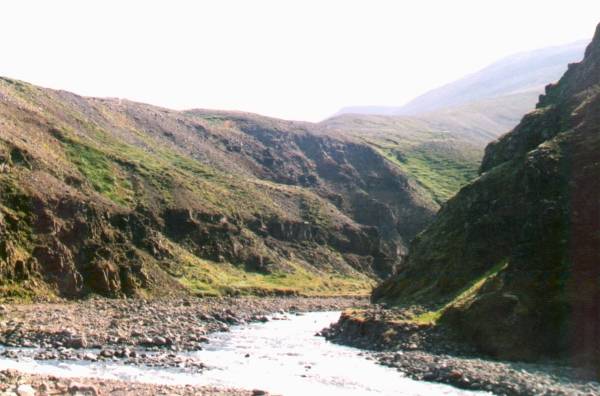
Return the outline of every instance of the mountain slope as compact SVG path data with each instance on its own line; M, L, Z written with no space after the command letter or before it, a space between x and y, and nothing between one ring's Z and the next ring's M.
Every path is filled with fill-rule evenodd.
M435 204L436 208L457 192L462 186L476 177L478 163L483 153L483 144L474 139L468 139L461 134L424 121L418 118L352 115L342 115L325 121L319 124L323 133L330 136L351 137L370 146L405 174L424 190L431 201Z
M500 60L479 71L448 84L425 93L417 97L401 107L385 106L355 106L343 108L336 114L394 115L414 116L462 106L505 96L528 92L534 97L533 102L527 103L528 107L524 108L521 115L535 104L538 95L542 93L545 85L559 79L566 69L566 65L581 60L587 41L584 40L564 45L551 47L515 54Z
M535 359L541 356L567 357L576 362L599 366L600 346L600 221L600 192L597 181L600 177L600 163L597 155L600 143L600 25L582 63L572 65L557 84L548 86L535 111L527 115L514 130L488 146L481 167L481 176L465 187L443 207L432 224L412 242L409 257L397 273L374 290L373 299L403 306L417 305L422 312L414 317L416 321L434 323L454 329L467 341L483 351L502 358Z
M0 81L0 208L0 294L7 296L63 295L76 297L92 293L114 296L186 293L216 294L231 293L365 293L375 280L389 275L405 250L405 243L423 228L436 209L422 189L368 146L354 140L318 135L311 124L282 121L244 113L193 111L180 112L122 100L86 98L66 92L40 88L3 77Z
M475 178L485 145L517 124L525 111L533 106L539 95L535 92L523 92L479 101L418 116L390 116L345 114L322 121L319 125L323 133L339 137L350 137L368 144L397 166L425 190L436 204L441 204L451 197L463 186Z
M479 71L454 82L426 93L414 99L394 112L395 115L413 115L427 113L446 108L454 107L487 99L531 91L542 93L545 85L559 79L566 69L567 64L580 60L588 41L579 41L567 45L545 48L513 55L494 63Z
M515 55L497 62L478 72L418 97L402 108L359 107L341 110L336 116L320 122L321 130L338 137L350 136L368 144L397 166L425 190L436 204L441 204L456 193L460 188L476 177L476 170L486 144L516 126L523 115L533 107L546 84L557 80L566 68L566 63L581 59L584 48L583 41L563 46L553 47Z

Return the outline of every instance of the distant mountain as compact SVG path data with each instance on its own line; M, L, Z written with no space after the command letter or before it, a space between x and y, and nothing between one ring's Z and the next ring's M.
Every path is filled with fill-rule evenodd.
M588 41L583 40L565 45L545 48L513 55L496 62L481 70L456 81L430 91L414 99L402 107L378 106L356 106L343 108L336 115L342 114L419 115L472 103L485 99L496 98L530 91L532 97L542 94L544 86L559 79L566 70L567 64L581 60ZM527 105L526 111L535 104L534 100Z
M547 84L557 81L566 70L569 63L579 61L583 56L585 47L589 41L579 41L567 45L552 47L516 54L501 60L475 73L447 85L428 92L416 98L395 111L394 115L416 115L487 99L518 93L531 91L541 94Z
M333 117L346 114L353 114L376 115L385 115L390 116L394 115L399 110L399 106L390 106L368 105L358 105L356 106L351 106L343 107L332 116Z

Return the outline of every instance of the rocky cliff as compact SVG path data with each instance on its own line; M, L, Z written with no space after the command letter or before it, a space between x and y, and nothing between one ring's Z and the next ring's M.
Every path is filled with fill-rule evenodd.
M567 72L557 84L549 85L534 111L527 115L514 130L487 146L478 177L445 204L432 224L413 241L408 259L393 277L379 286L372 295L375 300L411 307L416 321L455 329L465 341L496 357L515 359L534 359L545 356L567 358L577 363L597 364L600 353L600 163L598 155L600 148L600 25L582 63L570 64Z

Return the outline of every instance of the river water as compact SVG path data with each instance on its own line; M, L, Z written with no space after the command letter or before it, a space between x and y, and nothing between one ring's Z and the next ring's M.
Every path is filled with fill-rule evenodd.
M153 383L206 385L265 390L277 394L290 395L345 395L465 395L484 394L460 390L449 386L412 380L403 376L397 370L379 365L363 356L360 350L330 343L323 338L314 336L316 332L338 319L340 312L315 312L298 316L294 315L276 317L267 323L261 323L232 327L230 332L212 334L204 350L193 353L210 368L200 373L188 373L178 370L127 366L116 363L62 362L0 359L0 368L13 368L28 372L61 376L95 377Z

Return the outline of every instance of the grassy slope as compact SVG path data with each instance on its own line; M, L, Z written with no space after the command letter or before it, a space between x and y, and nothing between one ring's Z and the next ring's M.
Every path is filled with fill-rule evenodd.
M245 135L236 124L237 119L258 119L260 123L274 130L285 130L290 126L280 121L239 113L193 111L183 114L132 103L121 106L110 100L86 99L82 105L79 98L37 88L27 84L7 80L2 83L5 94L33 113L34 117L54 126L53 133L60 146L55 145L56 141L46 141L46 151L37 153L38 157L61 161L60 167L49 171L61 180L71 176L83 184L77 188L88 194L92 191L118 207L130 210L141 204L149 207L190 206L217 213L243 221L256 213L330 227L353 221L332 205L308 189L257 178L240 162L215 152L211 145L197 147L193 156L181 146L167 145L161 135L179 127L178 123L197 123L200 130L208 130L217 140L240 141L243 148ZM366 143L415 183L414 194L430 208L437 208L475 177L484 141L490 137L482 133L497 134L505 120L491 122L482 115L489 107L483 109L453 110L446 114L436 113L424 118L368 116L364 117L344 116L328 120L317 127L321 133ZM331 270L321 273L297 257L289 260L278 257L284 267L296 269L294 275L284 272L276 276L249 275L237 267L201 260L204 273L184 267L171 273L186 285L201 292L218 293L234 289L264 288L326 293L332 290L340 290L368 292L374 281L348 268L340 273ZM326 249L320 253L334 262L343 262L336 250ZM248 236L263 254L269 255L271 250L252 234ZM143 124L150 117L158 118L158 123Z
M126 159L139 165L138 175L161 191L163 200L170 202L175 198L171 196L173 187L167 180L175 180L193 193L193 197L226 215L243 217L251 212L274 213L280 216L285 216L284 210L279 210L277 203L270 200L270 194L277 192L299 196L303 202L312 203L310 212L304 215L313 222L331 222L322 212L323 207L333 210L328 204L309 192L292 187L256 180L239 180L202 166L176 154L165 151L159 156L148 155L132 147L115 145L107 138L102 140L103 148L99 149L69 141L65 145L69 158L88 180L96 191L117 204L126 206L135 202L131 185L128 178L122 176L123 170L118 164ZM179 247L180 254L168 269L169 273L191 291L201 295L260 294L264 293L313 295L364 294L369 292L375 281L355 271L347 275L332 272L320 271L290 260L288 264L294 270L264 274L248 272L229 263L218 263L197 257Z
M107 117L118 129L118 133L90 117L56 93L11 80L1 80L0 94L11 101L0 114L3 128L0 132L0 143L7 150L14 146L27 147L29 165L23 168L13 161L11 173L0 174L0 185L5 186L25 185L35 190L36 186L31 184L32 169L52 179L58 189L74 187L77 191L91 199L128 210L142 204L149 207L187 205L238 219L245 219L255 213L298 221L304 220L334 225L353 222L335 207L307 189L225 172L189 157L186 153L162 143L143 131L132 126L131 121L96 101L93 110ZM290 257L283 270L276 270L268 274L247 271L229 263L219 263L197 257L184 247L172 242L171 247L177 254L170 262L160 263L172 277L194 293L215 295L243 293L358 294L367 294L375 281L338 260L343 269L325 268L320 269L308 264L300 258ZM29 297L31 288L23 291L11 281L3 280L0 290L4 296ZM323 254L335 258L340 254L329 247L322 247ZM253 243L267 255L272 253L259 239ZM289 209L296 202L301 202L311 210ZM36 140L41 143L36 146L26 145L22 138ZM31 247L23 244L24 256ZM50 193L50 189L36 192L41 194ZM44 129L51 124L51 135ZM3 202L11 198L3 193ZM17 107L23 114L15 115ZM15 210L6 207L6 213ZM252 233L247 238L257 238Z
M507 268L508 264L506 261L502 261L488 270L486 273L472 280L460 290L448 301L431 310L416 315L411 321L421 324L436 324L439 319L451 308L462 308L474 299L485 284L494 280L497 275L502 271Z
M325 132L335 135L348 135L359 139L373 146L387 159L408 175L427 191L428 198L440 205L451 197L463 186L475 179L485 145L516 126L523 115L534 108L539 92L533 90L483 100L416 116L393 116L345 114L324 121L320 124Z
M482 138L473 141L460 135L462 126L453 131L448 130L448 125L441 123L434 123L417 118L405 117L365 116L344 115L323 122L323 128L330 134L348 134L372 146L385 158L400 169L423 188L427 199L439 205L455 194L461 187L476 177L478 164L483 154Z

